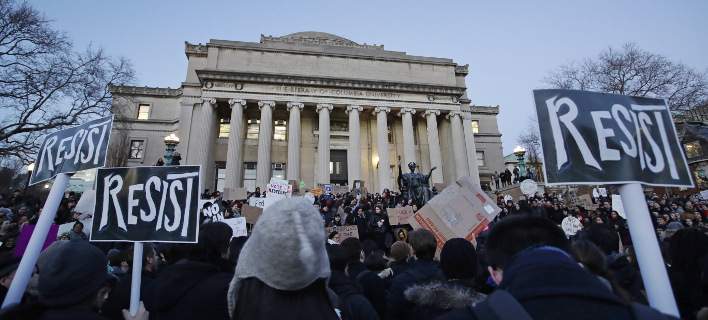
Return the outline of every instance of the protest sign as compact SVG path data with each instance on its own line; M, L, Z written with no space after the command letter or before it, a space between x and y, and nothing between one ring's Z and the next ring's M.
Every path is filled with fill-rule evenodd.
M627 219L626 214L624 210L624 208L622 204L622 200L620 195L614 195L614 193L611 197L612 205L612 210L617 212L619 216L626 220Z
M262 213L263 209L261 208L244 204L241 209L241 213L245 218L247 223L251 224L255 224Z
M414 215L413 209L411 206L396 208L386 208L389 217L389 221L390 225L409 224L409 219Z
M225 219L220 222L224 222L232 228L233 232L232 238L234 237L238 237L247 236L246 219L245 217L237 217L239 218L235 218Z
M103 167L105 163L106 153L113 120L113 115L94 120L78 126L47 134L39 151L35 164L35 169L32 173L29 184L31 185L51 179L60 173L70 173L93 168Z
M338 233L331 239L339 243L348 238L359 238L358 227L355 225L349 225L347 226L339 226L329 227L325 228L326 234L328 236L334 232Z
M582 225L579 219L576 218L572 216L566 216L562 221L561 226L563 230L567 236L572 236L576 235L578 231L582 230Z
M489 196L477 185L470 176L460 178L457 182L446 187L443 192L434 197L409 220L414 229L423 228L428 229L435 235L439 250L448 239L460 237L472 241L496 216L501 210Z
M85 190L81 195L73 210L75 212L83 214L93 214L95 203L96 193L95 195L95 190Z
M14 253L15 257L22 257L27 249L31 236L36 226L32 224L25 224L19 234L16 241ZM47 236L41 249L42 250L46 249L50 245L56 240L59 226L53 223L50 228Z
M247 199L247 190L244 188L224 188L223 199L226 200L243 200Z
M592 197L588 194L581 194L583 195L579 195L576 199L576 204L588 210L594 210L598 208L597 204L593 203Z
M224 220L224 214L226 210L219 199L209 199L207 200L199 200L199 207L202 214L203 220L208 220L209 222L213 222L220 221ZM199 222L203 222L201 218Z
M703 200L708 200L708 190L704 190L700 192L700 195Z
M313 195L317 197L323 194L323 189L321 187L317 187L312 189L311 188L310 193Z
M349 192L349 188L346 186L334 185L333 188L332 193L337 194L343 194Z
M139 167L99 169L97 174L96 199L91 237L91 241L140 241L197 243L200 213L199 202L199 166L160 166L158 167Z
M636 182L656 186L693 187L692 178L673 124L670 112L664 100L570 90L534 90L535 99L544 158L546 180L549 185L568 184L616 184Z
M271 179L270 183L266 187L266 198L288 198L292 196L293 187L291 186L287 180Z
M520 189L522 193L528 196L533 196L536 192L538 190L538 186L536 182L535 181L530 179L525 179L527 180L522 181L520 185Z
M271 205L281 199L279 198L272 198L274 197L268 198L259 198L251 197L249 200L249 205L255 207L262 208L260 209L265 209Z
M322 187L324 191L325 194L332 194L333 190L333 186L330 184L323 184Z

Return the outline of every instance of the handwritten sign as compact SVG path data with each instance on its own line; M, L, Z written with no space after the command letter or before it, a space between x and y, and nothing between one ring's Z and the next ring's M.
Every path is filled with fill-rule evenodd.
M582 225L579 219L576 218L572 216L566 216L562 221L561 226L563 230L567 236L572 236L576 235L578 231L582 230Z
M247 236L246 219L245 217L237 217L239 218L235 218L225 219L221 221L225 223L231 227L233 231L233 233L232 237L236 237Z
M329 227L325 229L328 237L332 232L337 232L337 235L332 239L338 243L340 243L344 240L348 238L359 238L358 226L354 225L350 225L346 226L341 226Z
M413 208L414 207L408 206L404 207L396 208L386 208L389 218L389 222L391 225L395 225L410 224L409 219L411 219L414 213Z
M247 223L251 224L255 224L262 213L263 209L258 207L250 206L251 205L244 204L241 209L242 214L245 218Z

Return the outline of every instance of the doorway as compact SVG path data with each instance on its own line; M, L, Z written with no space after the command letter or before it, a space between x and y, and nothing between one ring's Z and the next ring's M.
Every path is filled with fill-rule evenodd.
M330 173L330 183L337 185L345 185L348 183L347 150L330 150L330 165L329 169Z

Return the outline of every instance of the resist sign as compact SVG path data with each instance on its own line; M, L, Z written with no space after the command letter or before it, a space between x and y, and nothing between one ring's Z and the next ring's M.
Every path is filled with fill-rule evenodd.
M572 90L535 90L534 95L544 156L545 173L549 184L609 184L640 183L656 186L675 186L692 187L693 185L684 154L676 134L670 112L664 100Z
M143 241L197 243L200 213L199 209L199 166L161 166L153 167L108 168L98 170L96 181L96 200L91 237L91 241Z

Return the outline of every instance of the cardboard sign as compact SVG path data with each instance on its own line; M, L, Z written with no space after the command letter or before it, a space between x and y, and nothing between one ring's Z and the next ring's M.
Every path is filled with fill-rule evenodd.
M113 119L113 115L91 121L82 125L62 130L46 135L35 162L35 169L32 173L29 184L33 185L51 179L60 173L70 173L93 168L104 167L106 155Z
M534 94L543 152L546 181L548 185L581 184L615 184L642 183L646 185L674 187L693 187L692 178L668 108L664 100L572 90L534 90Z
M245 204L244 204L241 209L241 213L245 218L247 223L251 224L255 224L262 213L264 209L257 207L252 206Z
M284 198L288 198L292 196L293 187L289 184L287 180L270 179L271 181L266 187L266 198L277 198L281 199Z
M247 190L244 188L236 188L234 189L230 188L226 188L224 189L223 198L225 200L243 200L247 199L248 195L247 194Z
M496 216L501 210L489 196L475 183L471 177L466 176L445 188L443 192L434 197L409 220L414 229L423 228L428 229L435 235L439 250L448 239L460 237L471 241L475 239Z
M225 219L221 221L227 224L232 228L233 232L232 238L235 237L247 236L246 219L247 218L241 217L237 217L239 218L235 218Z
M567 236L574 236L578 231L582 230L582 225L579 219L576 218L572 216L566 216L562 221L561 226L563 230Z
M139 167L99 169L96 178L96 199L91 236L91 241L139 241L197 243L200 214L199 201L199 166L160 166L158 167Z
M279 198L272 198L274 197L268 198L257 198L253 197L249 199L249 205L255 207L262 208L260 209L265 209L271 205L281 199Z
M614 195L614 193L611 197L612 205L612 210L617 212L619 216L626 220L626 214L624 209L623 206L622 200L620 195Z
M578 205L586 209L591 210L597 209L598 206L594 203L592 201L592 197L588 194L584 194L577 197L577 205Z
M310 190L311 195L312 194L316 197L317 197L323 194L323 189L319 187L317 187Z
M393 208L386 208L389 217L389 221L390 225L409 224L409 219L411 219L414 213L412 206L405 206L407 207Z
M338 243L340 243L344 240L348 238L359 238L358 226L354 225L346 225L348 226L329 227L325 228L326 234L328 237L332 232L336 231L337 235L332 239Z

